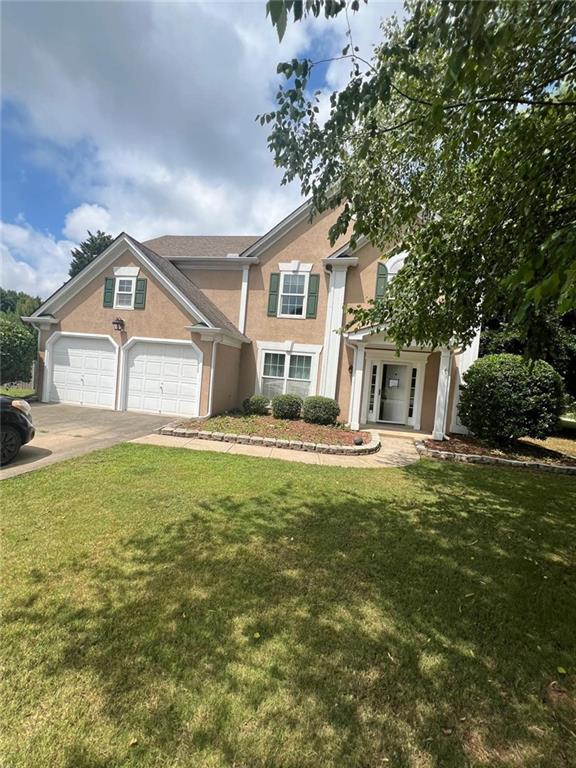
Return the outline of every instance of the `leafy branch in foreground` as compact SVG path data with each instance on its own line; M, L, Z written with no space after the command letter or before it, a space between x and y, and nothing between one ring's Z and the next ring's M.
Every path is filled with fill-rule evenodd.
M340 214L330 233L332 243L346 233L354 244L362 234L386 255L408 250L406 262L384 300L352 310L350 326L384 326L399 346L415 341L439 346L454 338L466 344L483 316L502 306L526 341L526 354L538 356L547 343L538 321L543 312L561 314L576 307L576 4L567 0L548 2L440 2L407 0L403 23L394 17L382 24L382 39L369 62L353 43L351 33L339 59L351 69L346 87L329 95L328 118L320 120L323 93L310 91L311 75L320 62L296 59L277 65L287 84L278 88L276 109L258 118L272 129L267 142L277 165L284 169L283 184L299 178L303 194L311 197L316 211L338 208ZM330 17L359 8L359 3L271 0L267 9L281 37L291 14L296 22L309 14Z

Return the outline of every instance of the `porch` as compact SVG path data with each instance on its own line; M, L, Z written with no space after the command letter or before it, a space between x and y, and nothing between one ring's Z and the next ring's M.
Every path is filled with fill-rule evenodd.
M388 342L384 334L360 331L347 337L346 342L354 351L352 371L349 422L352 429L369 428L382 432L383 436L406 437L423 436L439 440L444 439L448 426L451 372L453 363L453 352L447 347L437 350L414 345L397 352L393 345Z

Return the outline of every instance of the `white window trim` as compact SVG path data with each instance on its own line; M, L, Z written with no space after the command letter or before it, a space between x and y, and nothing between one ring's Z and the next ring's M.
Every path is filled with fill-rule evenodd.
M257 341L258 352L257 371L255 386L255 394L261 394L261 386L263 375L265 353L284 353L286 357L290 354L311 356L310 381L310 395L315 395L317 392L319 360L322 345L299 344L292 341L282 342L263 342ZM289 360L285 361L284 389L285 393L287 381L306 381L301 379L288 379L289 365Z
M118 267L114 267L113 270L115 277L136 277L139 275L140 269L138 266L130 267L132 266L122 266Z
M278 299L278 304L277 317L284 319L294 319L298 320L302 319L306 319L309 282L309 272L297 271L282 271L280 274L280 281ZM281 313L284 281L285 277L288 276L298 275L303 273L304 277L304 289L302 310L303 310L301 315L288 314ZM300 294L286 294L287 296L294 295L302 295Z
M136 277L125 276L115 277L114 296L114 304L112 308L122 310L133 310L134 308L135 295L136 281ZM118 304L117 299L119 292L119 282L122 281L130 281L132 286L131 295L131 305L126 305ZM122 292L123 295L129 295L125 292Z

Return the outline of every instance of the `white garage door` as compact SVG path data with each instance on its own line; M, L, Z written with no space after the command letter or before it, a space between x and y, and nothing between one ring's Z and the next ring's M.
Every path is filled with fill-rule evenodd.
M201 366L199 354L193 346L188 344L160 343L139 341L128 349L126 363L126 410L160 413L168 415L191 416L199 416L199 406Z
M51 355L49 401L101 407L114 408L116 385L116 352L112 343L106 338L72 337L62 336L53 343Z

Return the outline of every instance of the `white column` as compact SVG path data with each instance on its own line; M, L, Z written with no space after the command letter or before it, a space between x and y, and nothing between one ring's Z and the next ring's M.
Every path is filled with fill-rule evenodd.
M357 431L360 427L361 401L362 397L363 379L365 355L365 349L363 345L359 344L355 351L354 358L351 390L350 397L350 428Z
M337 331L342 327L343 308L345 297L347 265L333 264L331 268L326 315L325 333L322 360L322 366L320 384L320 394L330 398L335 398L342 337Z
M434 440L443 440L445 436L446 419L448 403L451 362L451 349L444 347L441 351L441 356L438 377L436 401L433 437Z
M242 272L242 279L240 301L239 314L238 327L241 333L244 333L245 329L247 304L249 275L250 266L244 266Z

